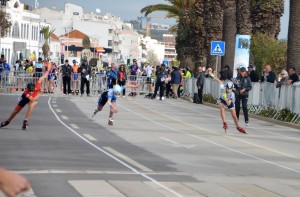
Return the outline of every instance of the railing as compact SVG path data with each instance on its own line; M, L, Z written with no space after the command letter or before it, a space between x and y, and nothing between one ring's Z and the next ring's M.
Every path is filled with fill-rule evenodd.
M300 116L300 85L292 85L288 86L283 84L280 88L276 88L274 83L261 83L257 82L252 84L252 89L249 93L248 104L249 109L252 113L257 114L262 110L268 108L275 109L274 117L278 116L279 111L283 109L287 109L294 113L294 116L290 122L300 124L297 121ZM214 98L218 99L220 96L220 91L218 82L212 79L208 78L205 81L204 87L203 94L211 94ZM197 91L196 83L196 79L192 78L193 79L184 79L184 96L192 97Z

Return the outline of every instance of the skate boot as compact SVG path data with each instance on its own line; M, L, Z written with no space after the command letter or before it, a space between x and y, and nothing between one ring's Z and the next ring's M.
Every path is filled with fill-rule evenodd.
M29 121L25 120L23 122L22 130L26 130L28 127L28 122Z
M247 134L246 130L245 129L245 128L239 126L238 125L237 130L241 133Z
M10 122L9 121L5 121L1 123L0 128L7 126Z
M227 122L224 122L223 124L223 128L227 134L228 125Z
M111 118L109 118L108 124L109 126L113 126L113 119Z
M92 118L98 113L98 110L96 108L93 113Z

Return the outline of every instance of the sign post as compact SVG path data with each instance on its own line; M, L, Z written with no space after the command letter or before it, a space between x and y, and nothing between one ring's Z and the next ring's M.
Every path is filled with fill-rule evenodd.
M225 42L221 41L212 41L211 44L211 55L217 56L216 59L216 71L218 74L218 57L220 56L224 56L225 54Z

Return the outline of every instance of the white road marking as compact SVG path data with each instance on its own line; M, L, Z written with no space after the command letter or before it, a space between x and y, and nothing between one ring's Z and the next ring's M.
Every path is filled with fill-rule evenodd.
M58 107L55 103L53 106L54 107Z
M52 101L53 104L57 102L56 101Z
M70 124L71 127L75 129L79 129L79 127L75 124Z
M83 136L84 136L91 141L96 141L98 140L89 134L83 134Z
M278 154L288 157L296 159L298 159L297 157L286 153L284 153L280 151L265 147L265 146L260 145L246 141L236 137L232 136L225 135L224 137L228 138L241 142L254 146L258 148L262 148L268 151ZM187 123L176 118L171 117L157 112L153 110L150 108L146 108L146 107L139 104L140 103L135 103L138 105L147 109L148 110L158 114L161 116L162 116L175 121L178 122L179 122L183 125L187 125L187 126L201 130L206 132L215 134L220 135L220 132L216 132L211 130L196 126L192 124ZM294 138L290 138L290 137L285 136L283 137L295 140ZM193 111L195 110L190 110ZM201 112L200 114L202 114Z
M62 119L66 120L70 119L66 116L62 115L62 117L61 115Z
M103 148L111 153L116 156L120 158L134 166L145 172L153 172L152 170L139 163L135 161L123 154L117 151L110 147L103 147Z
M299 174L300 174L300 171L277 163L255 156L254 155L243 152L229 147L218 143L208 139L192 134L179 130L175 128L170 127L153 120L143 115L133 111L119 104L119 106L126 110L143 118L153 123L168 129L171 130L175 131L179 133L187 135L194 138L199 139L201 140L217 146L245 156L261 161L278 167L291 171L295 172Z
M183 196L174 190L171 189L167 187L153 178L144 173L139 171L133 167L119 159L113 155L84 138L84 137L71 128L66 124L63 122L50 105L51 97L50 97L48 101L48 105L50 110L51 110L59 122L64 126L70 131L84 141L99 151L113 159L129 169L139 175L158 185L168 191L174 195L178 197L183 197Z
M56 112L61 113L62 111L60 109L56 109Z
M190 149L196 146L197 145L184 145L170 139L162 137L159 138L161 139L172 144L174 146L179 148L183 148Z

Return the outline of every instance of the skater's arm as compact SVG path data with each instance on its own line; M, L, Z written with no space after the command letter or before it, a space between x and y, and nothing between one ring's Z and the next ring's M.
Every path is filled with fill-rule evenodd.
M138 88L138 85L128 84L127 85L126 83L125 88Z
M116 103L111 101L113 100L110 98L109 97L107 102L113 110L115 114L116 112L117 114L117 110Z
M37 83L42 83L44 79L46 79L48 77L49 73L48 71L46 72L45 73L42 77L40 77Z

